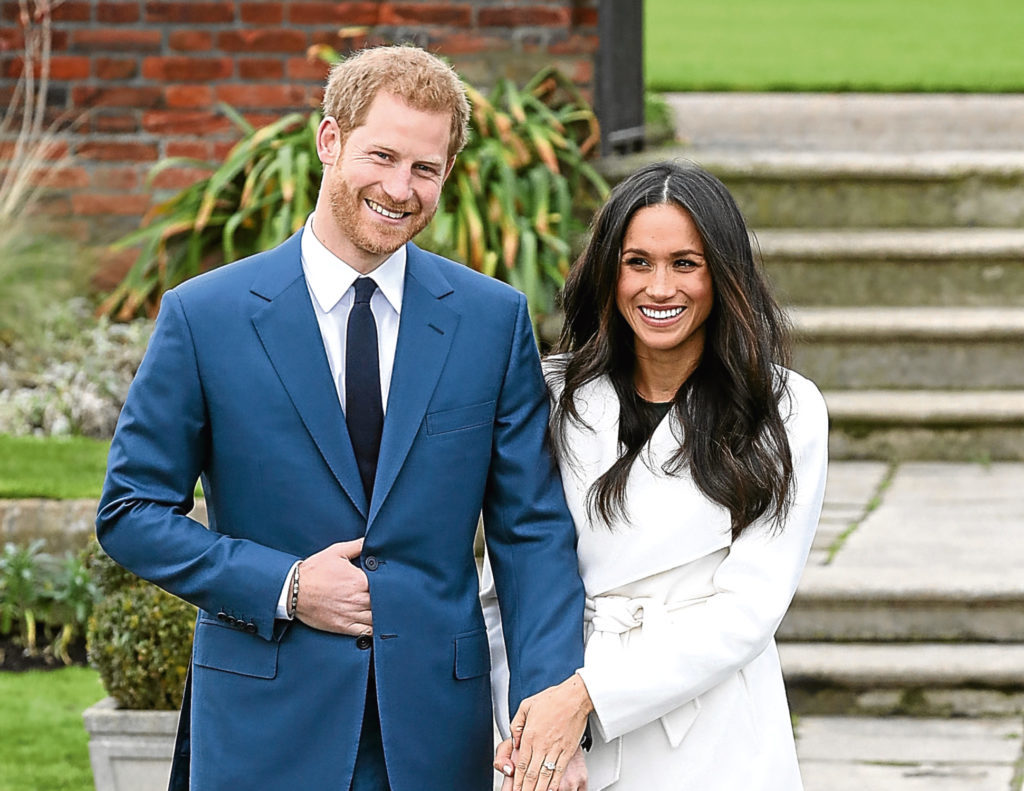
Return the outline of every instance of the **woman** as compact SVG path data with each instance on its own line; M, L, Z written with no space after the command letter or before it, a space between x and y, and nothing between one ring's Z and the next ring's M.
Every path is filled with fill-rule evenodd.
M516 781L528 789L558 788L575 746L545 737L588 713L595 743L586 760L590 791L734 791L802 789L774 634L794 594L811 545L821 506L827 462L827 415L822 396L810 381L784 367L788 360L784 319L753 257L747 229L732 196L718 179L695 166L661 163L645 167L618 185L595 221L588 247L569 273L563 296L566 319L556 354L545 363L552 398L551 435L577 531L580 568L587 592L587 647L584 667L564 683L524 701L511 727L522 749ZM500 634L496 606L484 596L492 636ZM492 644L499 686L503 661L499 641ZM511 745L502 744L495 767L507 766Z

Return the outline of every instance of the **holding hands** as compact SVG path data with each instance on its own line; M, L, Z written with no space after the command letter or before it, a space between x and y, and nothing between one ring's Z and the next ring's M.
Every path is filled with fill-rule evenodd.
M493 767L507 775L501 791L586 791L587 780L580 741L593 706L582 678L576 673L567 680L524 700L511 723L512 737L499 744Z

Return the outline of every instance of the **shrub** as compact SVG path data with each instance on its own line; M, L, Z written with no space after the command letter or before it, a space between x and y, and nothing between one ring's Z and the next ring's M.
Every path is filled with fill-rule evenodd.
M101 595L89 620L87 643L90 663L99 673L105 689L123 708L173 710L180 706L191 651L196 611L194 607L121 568L96 546L88 563Z

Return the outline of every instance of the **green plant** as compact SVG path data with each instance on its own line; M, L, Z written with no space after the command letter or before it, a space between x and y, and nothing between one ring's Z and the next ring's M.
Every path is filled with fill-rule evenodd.
M44 607L43 585L44 565L46 557L42 551L44 544L43 540L36 540L25 546L18 546L12 543L5 544L0 560L0 634L11 635L17 625L21 627L20 640L29 654L36 654L39 617Z
M99 672L104 687L125 709L177 709L180 703L191 652L196 610L193 606L140 579L116 565L101 549L95 546L88 563L101 596L89 619L87 640L90 664Z
M522 89L503 79L487 98L467 84L473 107L470 139L446 183L436 217L418 241L426 247L514 285L527 294L535 319L551 312L586 216L607 195L608 185L587 162L599 139L596 116L572 83L554 68L543 69ZM256 131L231 109L222 106L244 135L220 167L198 162L214 172L155 207L144 220L144 227L118 241L119 248L141 246L138 259L122 283L102 302L101 311L123 319L143 313L153 315L161 293L195 274L278 244L301 226L315 202L322 171L314 144L320 113L292 114ZM311 54L333 63L340 58L330 47L317 47ZM153 174L167 167L198 164L194 160L171 159L159 164Z
M44 595L46 599L46 622L55 632L50 645L53 654L66 665L73 663L69 651L73 642L85 633L98 591L87 566L87 553L83 552L78 554L69 554L54 564L54 573L44 584Z

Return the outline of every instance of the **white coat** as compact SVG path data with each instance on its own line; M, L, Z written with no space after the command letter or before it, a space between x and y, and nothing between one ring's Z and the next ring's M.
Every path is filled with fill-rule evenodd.
M796 590L818 522L826 477L828 420L824 400L813 383L791 371L781 407L794 460L795 497L781 533L757 521L731 541L729 512L700 493L687 471L669 477L660 470L678 446L681 429L673 411L662 421L629 477L626 494L629 522L610 528L590 522L585 503L590 485L618 458L618 401L612 384L604 377L581 388L576 396L579 413L592 430L570 423L567 439L572 456L560 462L566 498L577 527L579 564L587 596L585 665L580 672L594 705L591 723L596 743L587 757L590 791L798 791L802 789L787 701L774 636ZM485 569L483 600L491 639L493 688L499 729L507 730L506 673L500 621ZM562 385L549 376L549 385L556 394Z

